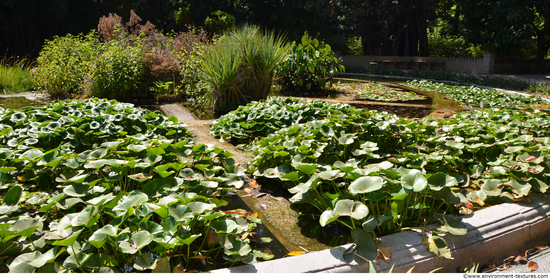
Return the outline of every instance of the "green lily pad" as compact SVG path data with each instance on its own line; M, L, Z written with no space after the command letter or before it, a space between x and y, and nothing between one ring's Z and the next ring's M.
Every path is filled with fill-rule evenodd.
M13 185L15 186L10 187L8 191L5 195L3 200L3 204L9 206L13 206L17 204L18 204L21 198L23 190L21 186L17 185Z
M403 187L407 189L412 190L415 192L419 192L423 190L427 187L428 183L427 179L419 172L417 172L413 174L404 174L401 178L401 183Z
M364 176L357 179L350 184L348 189L351 193L355 195L358 194L363 194L372 192L378 190L382 188L384 184L384 180L381 177L377 176Z
M364 218L368 215L369 211L367 206L362 203L358 201L350 200L346 199L344 200L339 200L336 204L333 210L334 214L338 216L348 216L354 219L360 220L360 219Z

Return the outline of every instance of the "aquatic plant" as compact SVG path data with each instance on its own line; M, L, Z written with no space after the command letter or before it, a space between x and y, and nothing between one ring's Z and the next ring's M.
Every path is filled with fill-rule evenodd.
M341 59L337 58L329 45L319 41L306 34L302 36L301 42L292 47L292 52L276 70L276 79L282 90L296 93L325 91L325 85L332 85L332 78L339 72L343 72L345 69L342 63Z
M316 119L321 119L329 115L334 114L338 115L344 114L352 108L348 105L339 103L329 103L321 101L315 101L304 99L298 100L298 99L274 97L268 100L254 101L231 112L222 116L216 120L211 128L213 135L234 144L243 144L238 146L245 149L249 148L248 144L254 140L267 136L282 128Z
M222 208L228 204L228 192L243 185L240 177L245 170L234 165L232 154L214 146L203 144L194 144L185 126L174 117L166 117L158 113L136 108L129 104L97 99L77 101L54 102L44 108L27 107L20 111L4 110L0 111L0 193L2 200L0 207L0 271L7 272L137 272L154 270L158 272L180 272L205 271L238 263L250 263L273 256L253 249L251 242L258 241L252 231L260 221L252 213L237 209Z
M422 119L407 119L383 112L361 110L342 105L342 113L334 112L312 116L309 121L292 123L275 130L267 136L253 142L253 155L246 171L267 187L277 190L285 190L292 195L289 201L302 205L298 208L317 215L321 226L336 223L349 229L355 244L346 254L346 259L351 263L361 264L377 256L376 240L378 236L409 229L420 229L428 232L427 244L430 251L441 257L451 257L450 250L443 238L445 234L464 235L467 231L460 217L484 206L528 198L532 193L545 193L548 188L548 178L545 174L548 170L550 142L550 116L540 111L528 112L495 109L464 111L444 120ZM224 123L233 130L248 125L247 116L278 103L279 99L256 104L255 109L239 110L238 121ZM304 107L315 107L317 103L304 103ZM436 227L426 226L433 223L441 224Z
M524 109L547 109L550 103L538 96L531 95L529 96L524 96L519 94L507 93L492 89L486 89L474 86L451 85L437 82L431 82L424 80L410 80L405 83L406 86L426 91L431 91L437 93L442 94L449 99L456 102L465 107L482 108Z
M426 98L424 95L418 94L414 92L388 86L373 82L349 83L343 83L339 82L333 86L334 88L341 91L345 91L344 90L353 92L357 94L358 99L363 99L376 101L391 102L413 101L416 100L425 100Z

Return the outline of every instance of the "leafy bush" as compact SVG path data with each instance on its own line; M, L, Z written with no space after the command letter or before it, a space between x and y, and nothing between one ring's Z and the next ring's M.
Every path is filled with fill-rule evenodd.
M31 75L29 71L30 67L29 63L24 59L9 58L5 57L0 59L0 92L5 93L15 93L19 92L30 91L34 87L34 83Z
M477 47L471 44L467 44L463 37L452 35L443 35L440 27L434 27L428 34L428 40L429 52L430 56L439 57L465 57L482 58L484 53Z
M239 105L243 105L251 101L265 99L270 92L273 78L274 69L281 63L288 53L289 45L285 43L283 37L277 37L272 33L262 34L259 27L246 25L234 29L208 48L201 57L201 69L206 81L213 87L212 98L213 108L216 113L224 113L236 109Z
M211 13L211 15L206 18L204 22L205 29L208 33L213 34L223 34L223 32L235 26L235 18L234 16L223 11L218 10Z
M70 94L75 94L80 92L85 79L98 60L99 56L97 49L98 41L94 34L91 32L86 35L73 35L69 34L63 37L54 37L54 39L45 43L37 59L38 67L32 71L33 78L39 89L45 89L52 97L61 97Z
M89 90L92 96L103 98L111 98L119 100L130 100L134 93L139 92L145 70L145 66L143 54L143 48L144 40L140 37L135 37L131 43L127 37L123 35L116 40L105 42L101 45L99 58L96 65L91 72L91 82Z
M0 207L0 272L132 272L150 271L165 272L206 271L239 263L248 263L273 257L251 248L249 234L260 221L249 212L237 209L219 209L228 204L226 192L244 185L239 176L244 173L244 169L234 166L231 154L219 148L204 144L193 145L186 128L174 117L168 117L111 100L90 99L83 101L71 101L52 103L44 108L27 108L20 112L5 110L0 111L0 174L2 203Z
M202 78L200 67L200 58L205 50L208 42L207 34L204 30L191 27L189 27L189 31L178 34L174 41L174 52L180 61L180 73L181 80L178 85L178 90L182 91L189 97L193 99L196 105L208 107L211 106L211 101L209 88L207 82Z
M331 78L335 76L337 71L344 72L344 66L340 65L341 61L335 57L333 52L328 44L320 43L317 39L313 39L306 34L302 38L302 42L293 48L293 53L277 68L276 73L277 83L281 86L281 90L296 92L317 91L324 90L326 84L331 85Z
M549 96L550 96L550 86L549 84L541 83L537 83L530 85L527 89L528 92L546 97Z
M208 39L204 31L189 27L189 31L178 34L164 35L156 31L150 22L140 26L141 19L131 10L130 22L124 23L121 17L115 14L100 18L98 26L98 37L91 33L86 36L74 36L70 34L47 43L38 59L38 67L33 75L41 89L46 89L52 96L61 97L78 93L99 97L108 97L120 100L139 99L154 97L159 101L169 100L170 101L184 98L187 92L192 97L199 99L206 95L205 84L198 70L198 56L203 51Z

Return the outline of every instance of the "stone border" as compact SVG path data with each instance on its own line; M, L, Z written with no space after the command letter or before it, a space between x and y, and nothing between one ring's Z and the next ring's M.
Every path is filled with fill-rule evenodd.
M469 230L465 236L444 236L451 250L452 259L438 258L426 250L427 245L422 243L422 237L419 233L410 231L397 233L382 237L380 244L391 247L392 252L391 259L386 262L379 260L372 261L377 272L387 272L393 267L393 272L406 272L412 268L414 272L426 273L441 267L439 271L448 273L461 272L473 263L490 264L506 255L514 255L529 244L548 235L550 231L550 200L541 195L532 197L530 202L521 204L507 203L483 209L463 217L464 222ZM343 273L368 272L369 264L351 266L343 260L343 253L351 244L342 246L321 251L248 265L210 271L210 273L315 273L323 272Z

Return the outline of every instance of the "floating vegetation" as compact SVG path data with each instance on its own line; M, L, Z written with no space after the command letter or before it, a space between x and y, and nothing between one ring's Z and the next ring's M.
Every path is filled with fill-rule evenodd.
M356 93L358 98L361 99L386 102L401 102L408 101L423 100L428 99L424 96L411 91L407 91L399 88L395 88L384 85L374 82L370 82L366 82L358 83L339 83L334 87L338 90L344 90L351 91Z
M547 110L550 103L538 96L533 95L527 96L519 94L500 92L502 91L481 88L476 86L468 86L450 85L443 83L430 82L425 80L410 80L405 83L406 86L426 91L430 91L444 95L449 99L453 101L458 102L461 106L473 108L491 108L514 109L523 109L534 110L532 109Z
M274 256L253 249L249 244L254 236L253 231L260 220L246 210L219 208L228 204L228 192L243 185L244 169L234 165L232 154L214 146L203 144L194 144L185 126L174 117L166 117L159 113L136 108L129 104L97 99L52 103L44 108L27 107L19 111L0 110L0 193L2 200L0 207L0 272L140 272L154 270L158 272L184 272L203 271L230 266L236 263L251 263Z
M292 193L291 202L311 207L307 212L315 212L321 226L336 224L348 228L355 245L345 254L349 263L362 264L377 257L375 237L406 229L415 228L429 230L429 250L441 257L451 257L450 250L442 236L446 234L464 235L467 231L460 217L488 205L525 199L533 193L545 193L548 188L548 177L550 141L550 116L540 111L528 112L499 109L464 111L446 119L406 119L387 113L342 107L346 112L320 115L304 123L290 124L252 143L254 152L246 171L259 179L269 180L269 184ZM273 105L268 101L247 112L239 111L239 119L247 119L247 114ZM228 122L224 124L236 129L242 124ZM427 225L435 222L441 225L434 229L428 229ZM254 125L270 125L258 122Z

